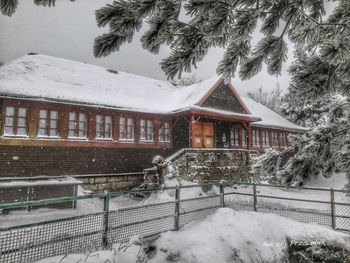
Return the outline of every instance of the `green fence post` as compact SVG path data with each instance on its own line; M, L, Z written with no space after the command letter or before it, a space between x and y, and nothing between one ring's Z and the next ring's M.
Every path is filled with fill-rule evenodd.
M106 248L108 248L108 238L109 214L109 205L110 197L108 193L104 198L104 216L103 225L104 229L103 236L103 246Z
M332 187L330 190L330 196L331 212L331 227L334 229L336 229L335 215L334 198L334 190Z
M174 226L175 230L179 230L180 220L180 193L181 185L177 185L179 186L176 186L175 199L176 200L175 207L174 224Z
M220 205L221 207L225 207L224 196L224 186L222 182L220 184Z
M257 200L256 189L256 185L257 184L253 183L253 207L255 212L257 212Z

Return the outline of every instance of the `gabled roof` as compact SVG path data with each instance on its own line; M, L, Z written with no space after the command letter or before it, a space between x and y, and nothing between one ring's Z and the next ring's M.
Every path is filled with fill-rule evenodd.
M200 103L212 91L214 86L223 80L217 76L196 84L185 87L176 87L166 81L158 80L128 73L110 70L97 66L60 58L37 54L24 56L0 67L0 97L12 97L63 103L83 104L91 106L123 109L129 111L163 114L171 114L188 110L198 110L202 108L207 112L218 113L217 109L200 107ZM291 123L262 105L246 98L241 97L241 101L251 114L241 114L221 110L219 114L235 116L242 115L257 120L260 116L261 120L254 125L277 127L298 130L305 129Z

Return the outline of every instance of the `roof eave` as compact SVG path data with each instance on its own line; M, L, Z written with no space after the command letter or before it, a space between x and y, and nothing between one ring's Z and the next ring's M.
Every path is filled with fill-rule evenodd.
M252 123L251 126L254 127L263 128L267 128L279 130L283 130L295 132L305 132L309 130L308 128L300 127L300 129L298 128L292 128L283 126L273 125L267 125L269 124L264 125L255 123Z

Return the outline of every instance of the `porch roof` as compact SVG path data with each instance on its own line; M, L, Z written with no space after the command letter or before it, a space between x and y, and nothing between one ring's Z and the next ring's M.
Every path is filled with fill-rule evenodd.
M261 118L255 116L244 114L236 113L228 111L217 109L216 108L204 107L194 105L190 107L177 111L175 115L182 116L188 116L193 115L210 119L224 120L229 121L255 122L261 120Z

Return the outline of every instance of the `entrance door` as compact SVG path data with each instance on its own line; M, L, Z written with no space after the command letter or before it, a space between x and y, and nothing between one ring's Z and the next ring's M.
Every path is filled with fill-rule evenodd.
M193 148L203 148L203 123L198 121L197 122L192 124L193 126L193 137L194 139L193 144Z
M193 144L193 148L213 148L214 146L214 127L213 123L205 122L197 122L191 125L193 125L193 137L194 139Z
M205 122L203 124L203 140L204 148L214 148L214 127L213 123Z

